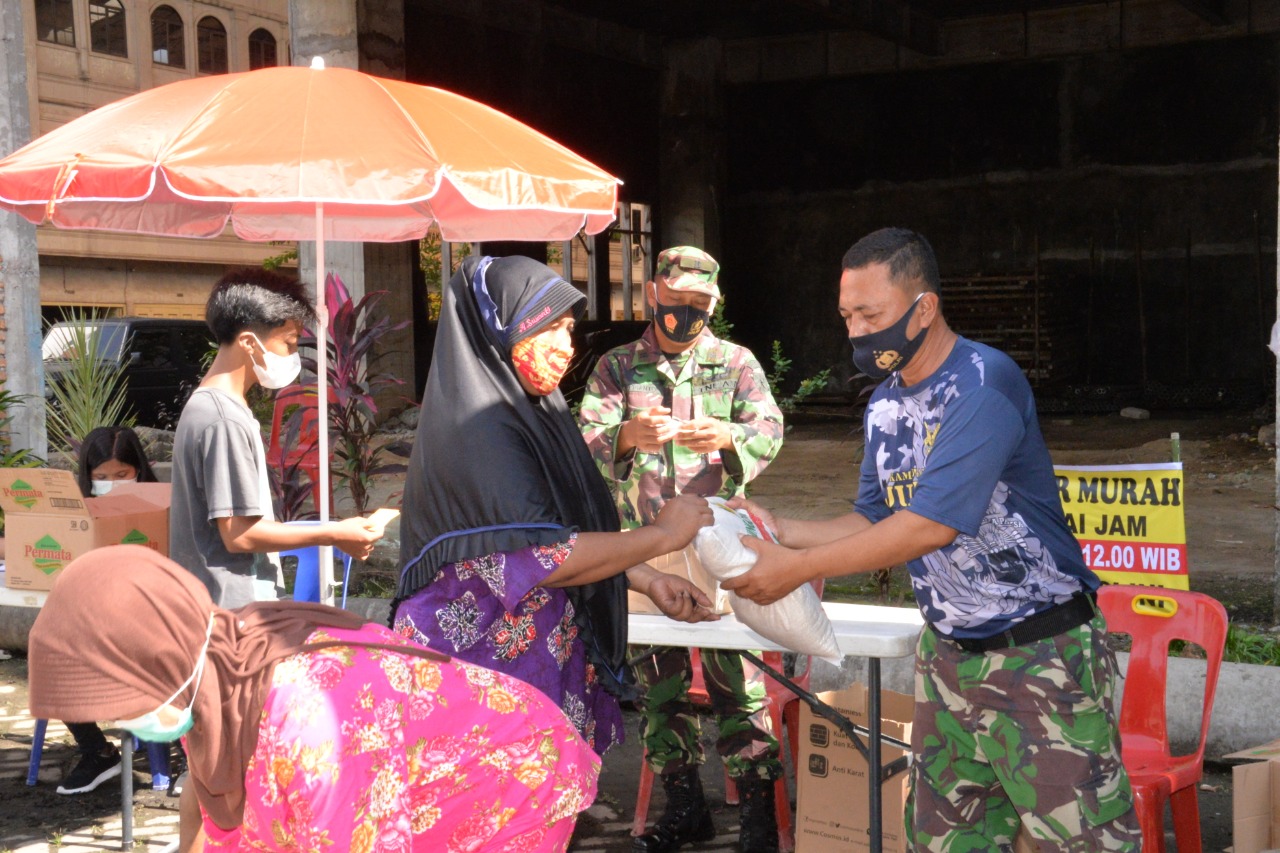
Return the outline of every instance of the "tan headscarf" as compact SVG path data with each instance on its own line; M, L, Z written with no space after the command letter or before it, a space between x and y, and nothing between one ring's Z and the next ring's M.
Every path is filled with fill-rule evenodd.
M36 717L75 722L130 719L159 708L194 671L212 618L207 660L193 708L194 725L186 739L191 779L202 806L216 825L229 830L242 823L246 766L256 747L262 706L271 683L274 663L303 649L320 648L330 644L305 644L316 627L357 629L367 621L355 614L316 604L296 602L256 603L232 612L215 607L205 587L191 573L145 547L121 545L93 551L68 564L55 584L29 636L30 711ZM181 709L190 701L190 686L170 703ZM398 651L441 657L421 649L403 648Z

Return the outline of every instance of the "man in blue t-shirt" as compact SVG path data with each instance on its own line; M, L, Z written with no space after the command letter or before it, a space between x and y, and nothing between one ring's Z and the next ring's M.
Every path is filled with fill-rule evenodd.
M941 313L939 277L933 251L923 236L903 229L881 229L856 242L843 259L839 301L859 371L880 380L865 414L865 451L854 512L825 522L772 517L781 545L744 539L760 555L752 571L721 585L762 604L771 603L811 579L872 571L907 562L916 599L928 625L918 644L911 798L906 816L912 850L995 850L1009 848L1023 826L1043 851L1138 849L1141 838L1121 757L1113 698L1116 667L1094 599L1099 580L1083 563L1080 547L1066 525L1028 382L1008 355L954 334Z

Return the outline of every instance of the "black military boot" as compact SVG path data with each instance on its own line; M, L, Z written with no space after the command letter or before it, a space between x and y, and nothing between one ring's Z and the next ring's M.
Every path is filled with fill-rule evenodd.
M661 776L666 799L666 806L660 819L650 831L633 839L633 850L637 853L666 853L678 850L686 844L711 841L716 835L710 810L706 802L700 781L697 767L682 772Z
M739 797L740 821L739 850L743 853L779 853L775 803L775 781L756 778L743 778L736 780Z

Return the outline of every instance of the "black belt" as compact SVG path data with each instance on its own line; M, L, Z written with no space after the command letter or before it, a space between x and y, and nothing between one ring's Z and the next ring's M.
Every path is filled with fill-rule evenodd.
M984 638L961 638L938 634L968 652L978 654L1027 644L1057 635L1091 620L1096 613L1096 592L1080 592L1068 601L1030 616L1003 632Z

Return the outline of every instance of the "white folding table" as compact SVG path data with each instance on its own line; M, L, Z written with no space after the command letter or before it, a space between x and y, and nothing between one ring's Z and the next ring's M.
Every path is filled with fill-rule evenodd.
M629 614L629 643L635 645L674 646L739 650L754 663L789 687L818 714L834 723L846 734L868 762L868 779L883 781L903 768L895 766L886 774L881 763L880 659L912 656L923 621L918 609L824 602L824 608L831 620L840 650L844 655L864 657L868 660L868 727L863 729L768 667L748 650L791 651L785 647L765 639L737 621L732 614L723 615L719 621L689 624L672 620L663 615ZM880 853L882 846L881 819L881 785L869 783L869 840L871 853ZM857 735L866 736L865 745Z

